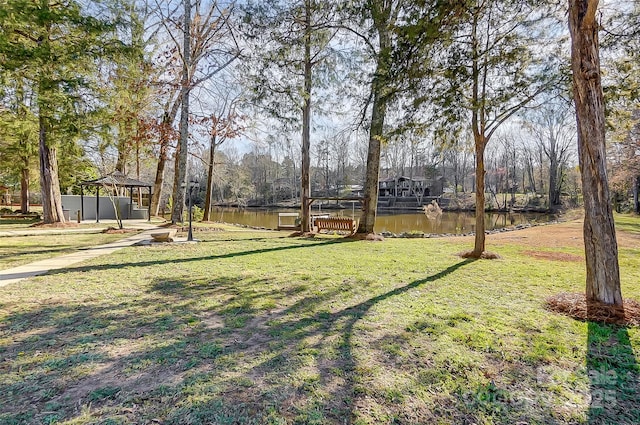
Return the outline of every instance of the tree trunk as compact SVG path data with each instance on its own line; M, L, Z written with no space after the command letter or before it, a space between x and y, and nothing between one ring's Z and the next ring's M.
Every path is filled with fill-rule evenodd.
M640 214L640 204L639 193L640 177L636 176L634 179L633 197L634 201L634 210L635 214Z
M475 233L474 248L469 256L473 258L480 258L485 249L485 223L484 219L485 199L485 171L484 156L487 140L485 137L485 122L484 109L481 100L481 94L479 53L479 47L477 34L478 20L477 15L474 15L472 30L472 50L473 54L472 67L472 128L474 140L476 165L475 169L476 173L475 199ZM486 59L485 61L484 68L486 77Z
M585 212L584 227L584 235L586 270L586 300L621 306L623 302L621 292L617 244L606 171L604 104L602 91L600 69L597 12L598 0L569 0L569 26L572 42L571 56L572 62L573 88L577 122L579 163L581 170Z
M461 174L461 192L464 193L466 192L465 184L467 169L467 155L466 151L463 155L462 169Z
M476 158L476 162L475 211L475 233L474 248L470 255L473 258L480 258L485 249L485 199L485 174L484 157L485 143L484 138L480 137L475 141Z
M159 214L160 200L162 196L162 190L164 179L164 171L167 159L168 159L168 144L169 146L168 135L160 135L160 145L156 170L156 174L154 182L153 191L151 198L151 213L156 216Z
M558 182L558 161L555 152L550 159L549 178L549 204L550 208L560 205L560 192Z
M173 194L173 207L171 219L172 225L182 221L182 215L184 207L185 193L186 175L188 147L189 122L190 69L191 67L190 48L191 14L191 7L190 0L184 0L184 15L183 42L183 65L180 97L181 97L180 133L178 146L176 150L176 155Z
M527 172L529 180L531 187L531 191L535 194L537 194L537 190L536 186L534 168L532 159L531 155L529 151L527 151Z
M41 115L43 109L41 108L39 112L39 147L40 177L41 193L43 209L43 220L45 224L59 223L64 223L63 207L61 203L61 197L58 174L57 150L55 146L48 146L47 139L47 127L46 118Z
M310 183L310 129L311 107L312 72L311 45L311 5L310 0L305 0L305 25L304 48L304 92L303 90L304 101L302 109L302 143L301 152L302 156L301 173L301 230L308 233L311 229L311 202L310 198L311 194Z
M209 157L209 161L207 173L207 182L205 200L203 215L203 221L210 221L210 215L212 204L212 199L213 177L215 154L216 145L216 141L215 130L214 133L211 137L210 142Z
M140 139L139 135L136 135L136 140L135 142L136 146L135 150L136 154L136 179L140 180L141 176L141 169L140 146ZM142 188L138 187L136 190L137 194L137 202L139 207L141 208L143 203L142 194Z
M458 154L457 152L453 154L452 161L453 172L454 182L454 195L457 195L458 191L458 187L460 182L460 166L459 161Z
M157 167L156 168L156 173L151 201L151 210L153 214L157 216L159 213L160 202L163 193L164 173L166 162L168 159L168 151L170 143L170 130L181 104L180 101L180 97L173 103L173 104L170 110L164 113L160 128L160 143Z
M126 170L126 166L128 150L128 146L127 139L130 135L128 127L126 123L120 122L118 126L118 154L116 163L115 170L120 172L125 175L127 174Z
M381 143L383 136L383 130L386 111L386 106L384 102L381 98L379 83L374 83L373 85L375 90L372 109L372 118L370 128L365 185L364 191L363 209L357 232L358 233L374 233L374 228L376 215L379 185L379 178Z
M21 185L21 213L25 214L29 212L30 207L29 198L29 185L30 181L29 158L27 157L23 157L23 166L21 170L21 177L20 181Z
M380 47L374 77L371 88L373 96L371 124L370 125L365 184L363 191L363 209L357 233L373 233L375 222L378 199L381 147L383 138L384 124L386 113L387 101L383 94L389 70L391 42L387 26L379 23L377 25Z
M509 182L511 186L511 201L510 208L513 209L516 203L516 183L517 179L516 160L516 154L515 150L511 153L513 153L512 160L512 172L511 181Z
M542 148L540 147L538 150L538 158L540 166L539 169L539 189L541 194L544 194L545 189L544 186L544 166L543 168L544 160L544 153Z

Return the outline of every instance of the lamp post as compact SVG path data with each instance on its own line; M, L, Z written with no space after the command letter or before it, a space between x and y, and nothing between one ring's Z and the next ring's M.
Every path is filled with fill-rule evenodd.
M193 203L192 196L192 192L194 188L199 188L199 183L196 181L191 181L189 182L188 191L188 197L189 223L189 227L187 241L193 241L192 222L192 209Z

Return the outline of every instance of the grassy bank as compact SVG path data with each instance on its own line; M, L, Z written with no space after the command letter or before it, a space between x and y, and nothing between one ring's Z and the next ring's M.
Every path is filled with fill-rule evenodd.
M640 380L635 352L640 349L640 330L579 322L545 311L544 298L562 291L583 292L585 267L574 235L561 242L559 228L579 237L579 225L554 225L489 237L489 247L503 257L494 261L464 261L454 254L471 247L472 239L389 239L383 242L352 241L327 237L308 239L284 237L284 233L235 230L196 233L202 242L196 245L164 245L128 248L73 268L0 288L0 423L124 424L129 423L198 424L494 424L610 423L629 424L640 423ZM627 240L620 248L624 296L640 299L640 261L636 219L628 218ZM558 243L545 243L542 234Z

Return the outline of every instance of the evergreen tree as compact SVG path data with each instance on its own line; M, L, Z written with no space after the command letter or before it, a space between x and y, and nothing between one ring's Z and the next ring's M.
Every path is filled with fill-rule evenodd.
M9 174L12 181L20 181L20 211L28 214L30 207L30 197L31 177L37 164L36 158L38 143L37 118L33 113L32 103L34 99L34 95L27 81L19 73L9 72L4 74L2 103L5 107L0 110L0 134L2 134L0 142L0 163L3 169ZM9 176L3 176L5 179Z
M284 123L286 127L301 128L301 225L303 231L310 231L310 200L311 192L310 159L312 111L315 107L316 91L313 84L319 84L318 71L333 53L330 44L335 34L335 10L330 3L313 0L305 0L290 2L271 0L258 3L250 2L244 9L245 32L252 45L253 55L247 57L247 71L253 97L252 101L264 108L270 116Z
M79 3L74 1L58 2L44 0L36 2L25 0L6 0L0 9L0 54L4 68L21 72L34 88L35 96L34 112L38 121L38 138L43 217L45 223L64 222L63 210L61 202L58 162L58 145L64 140L75 140L83 125L82 118L94 107L87 93L92 77L96 76L97 58L118 44L109 39L111 24L88 15Z
M391 132L386 122L388 108L394 104L400 105L415 93L417 86L432 71L431 62L434 46L438 43L446 43L459 18L460 2L445 0L421 0L417 1L397 0L369 0L351 3L343 9L351 14L351 24L346 29L357 37L366 47L373 71L369 80L369 94L367 100L370 109L368 147L364 192L363 209L357 233L369 233L373 232L377 208L381 147L388 139ZM401 133L403 129L397 128L392 132Z
M155 83L163 69L158 66L154 67L151 61L155 43L155 32L145 33L145 23L149 20L150 14L145 5L133 0L118 0L111 5L113 15L127 24L124 28L118 28L118 36L128 48L115 58L108 72L108 79L103 87L103 97L108 104L112 133L117 153L115 169L128 176L133 170L137 179L140 179L141 157L151 146L154 99L159 95ZM134 166L134 170L128 168Z

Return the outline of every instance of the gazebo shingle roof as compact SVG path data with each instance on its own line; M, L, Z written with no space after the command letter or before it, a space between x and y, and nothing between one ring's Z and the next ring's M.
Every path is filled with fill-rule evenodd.
M123 187L146 187L150 188L154 185L145 182L127 177L119 171L114 171L114 172L96 179L82 182L80 186L92 186L113 185Z

